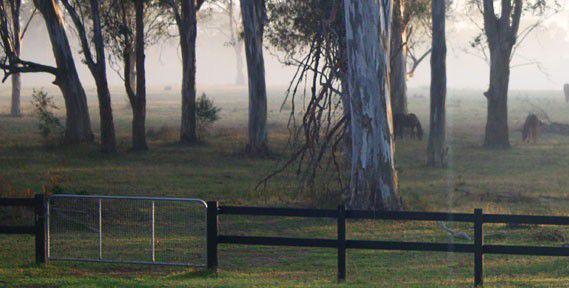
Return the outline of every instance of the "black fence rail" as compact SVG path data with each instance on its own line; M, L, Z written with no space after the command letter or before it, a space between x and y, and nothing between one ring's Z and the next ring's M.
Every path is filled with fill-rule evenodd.
M569 256L569 247L518 246L506 245L490 245L484 244L484 223L504 223L550 225L569 225L569 217L516 215L484 214L482 209L475 209L473 213L444 213L346 210L342 205L336 210L274 208L219 206L216 201L208 202L207 241L208 268L216 269L218 265L217 252L219 244L257 245L332 248L337 249L338 268L337 275L338 282L346 279L346 249L355 249L422 251L466 253L474 254L474 285L479 286L483 285L484 254L530 255L539 256ZM461 222L472 223L474 227L474 241L470 244L419 242L385 241L353 240L346 239L346 219L392 220L432 221ZM300 238L218 235L218 215L278 216L295 217L326 218L337 219L337 239Z
M35 260L37 264L46 263L47 257L47 239L46 200L43 194L39 194L32 198L0 198L0 209L4 207L26 207L34 210L34 226L5 226L0 224L0 234L12 234L35 235Z

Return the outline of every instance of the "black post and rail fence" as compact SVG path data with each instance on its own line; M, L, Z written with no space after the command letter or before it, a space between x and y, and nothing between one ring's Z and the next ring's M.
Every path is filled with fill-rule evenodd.
M0 198L0 207L25 207L33 210L34 216L34 224L27 226L6 226L0 225L0 234L25 235L35 235L35 261L39 264L45 264L47 261L47 219L46 215L47 211L46 207L47 203L44 194L39 194L32 198Z
M206 267L214 272L219 265L218 245L223 244L278 246L300 247L332 248L337 250L337 278L340 282L346 280L346 250L352 249L393 250L468 253L474 255L474 285L479 286L483 285L484 275L484 254L495 254L539 256L569 256L569 247L558 247L484 244L484 224L508 224L557 225L569 226L569 216L545 216L486 214L480 209L475 209L473 213L408 212L392 211L378 211L346 210L343 205L334 210L328 209L261 208L257 207L220 206L217 201L209 201L207 205L206 217L207 259ZM347 239L347 219L372 220L418 221L438 221L472 223L474 230L473 244L421 242L354 240ZM220 215L232 215L319 218L335 219L337 224L337 239L279 237L220 235L218 228ZM0 198L0 207L28 207L34 210L34 226L0 226L0 234L26 234L35 236L35 258L37 263L46 263L48 259L47 250L47 199L42 195L37 195L33 198Z
M404 212L392 211L376 211L346 210L342 205L336 210L274 208L219 206L217 202L208 202L208 256L216 259L208 259L208 268L216 270L218 261L217 257L218 244L256 245L331 248L337 249L337 278L339 282L346 280L346 250L355 249L418 251L469 253L474 255L474 285L479 286L483 285L484 254L528 255L533 256L569 256L569 247L554 247L510 245L492 245L484 244L484 233L483 226L490 223L548 225L569 225L569 217L557 216L538 216L520 215L486 214L480 209L475 209L473 213ZM474 227L474 244L391 241L346 240L346 219L378 220L438 221L472 223ZM275 216L317 218L329 218L337 220L337 239L332 239L276 237L240 236L218 234L217 224L219 215ZM209 225L215 225L215 228L209 228Z

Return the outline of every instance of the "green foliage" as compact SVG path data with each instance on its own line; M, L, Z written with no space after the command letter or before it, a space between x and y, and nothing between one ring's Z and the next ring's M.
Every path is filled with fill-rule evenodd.
M34 108L34 112L38 120L38 127L39 133L43 140L46 146L50 146L55 143L60 141L63 135L64 128L60 121L54 113L53 110L57 110L59 109L55 104L52 97L43 89L35 90L34 88L32 96L32 104Z
M204 92L197 100L196 104L196 108L198 132L198 137L201 138L204 136L207 131L208 127L220 119L219 113L221 109L215 105L212 99L208 98Z

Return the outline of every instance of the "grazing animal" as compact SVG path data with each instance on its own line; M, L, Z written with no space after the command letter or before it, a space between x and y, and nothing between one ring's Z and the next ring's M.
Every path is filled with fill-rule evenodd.
M523 127L522 134L523 141L526 143L532 143L530 142L536 143L539 136L540 121L536 115L534 114L529 114L527 117Z
M401 139L405 137L406 131L409 131L409 135L411 139L416 139L423 140L423 130L420 122L418 118L415 114L411 113L407 114L397 113L394 116L394 129L395 137Z

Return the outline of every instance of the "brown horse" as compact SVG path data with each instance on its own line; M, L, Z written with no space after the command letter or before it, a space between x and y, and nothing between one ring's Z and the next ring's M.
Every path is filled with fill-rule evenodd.
M418 118L415 114L411 113L407 114L397 113L394 116L394 132L396 138L404 138L407 131L409 131L409 135L411 139L415 139L423 140L423 130L420 122Z
M541 124L539 119L538 119L537 115L533 114L529 114L527 117L523 127L522 134L523 141L526 143L532 143L530 142L536 143L538 139L539 135L539 129Z

